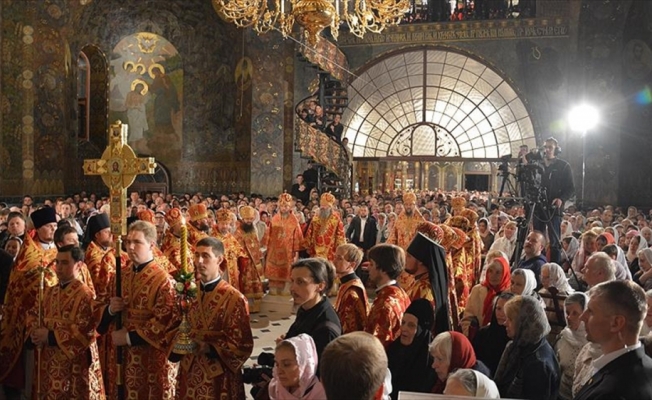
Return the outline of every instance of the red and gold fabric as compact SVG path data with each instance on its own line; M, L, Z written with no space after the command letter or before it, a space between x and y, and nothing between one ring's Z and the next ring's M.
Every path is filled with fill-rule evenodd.
M167 271L154 260L137 273L133 270L131 261L122 270L122 297L125 301L125 312L123 312L123 326L128 332L135 331L147 344L124 347L123 379L126 399L158 400L174 399L175 375L176 367L167 360L168 350L174 340L174 329L178 326L179 318L176 296L172 281ZM108 365L109 382L116 383L116 376L115 347L111 347L110 358ZM106 388L109 393L108 398L116 398L115 384ZM111 287L115 296L115 275Z
M405 291L396 285L391 285L383 288L377 292L377 296L372 305L368 316L365 331L377 337L385 347L386 347L397 338L400 336L400 328L403 315L410 303L410 299Z
M116 271L114 270L108 271L106 265L102 263L104 258L110 251L113 255L114 253L113 249L104 249L93 240L88 246L85 255L85 260L95 292L96 297L99 301L103 302L107 301L110 290L108 286L111 276Z
M434 295L431 284L429 278L428 273L423 273L422 275L416 276L414 282L406 292L411 301L418 299L427 299L435 308L435 302Z
M187 224L188 241L190 245L194 248L196 245L200 240L209 236L207 233L201 231L195 227L191 224Z
M105 395L97 347L95 339L95 327L97 323L92 306L94 294L81 280L75 280L63 288L56 285L45 290L43 306L44 327L53 333L56 340L56 346L44 346L41 353L41 363L34 368L40 368L41 384L41 393L47 394L47 398L58 399L104 399ZM33 309L28 318L29 332L39 327L38 316L38 309ZM38 393L37 382L34 378L32 393Z
M471 279L472 285L479 283L482 269L482 258L483 242L477 226L478 214L474 211L470 209L464 209L460 215L469 221L469 225L468 230L464 232L469 236L470 240L465 243L465 248L469 256L472 260L472 267L473 269Z
M369 313L369 304L366 290L360 279L356 277L340 285L334 307L339 317L342 327L342 334L358 331L364 331Z
M472 268L473 261L468 255L464 246L468 239L466 235L461 229L453 227L453 229L457 235L458 240L453 243L452 248L452 259L456 289L458 300L458 307L460 312L463 312L471 289L472 285L469 273Z
M253 351L253 341L247 301L242 294L223 280L218 283L216 288L209 292L199 292L197 300L189 307L188 320L192 328L190 335L195 340L207 343L218 354L218 358L211 358L207 355L197 355L193 354L182 356L177 383L177 399L216 400L238 400L246 398L241 373L241 368Z
M239 264L240 282L239 291L249 299L256 301L262 299L263 295L263 288L261 276L263 272L261 244L255 229L251 232L247 233L239 226L234 235L241 247L244 249L247 256ZM258 310L254 310L256 313Z
M270 287L279 289L283 289L290 278L290 266L294 262L296 254L301 250L302 243L304 239L301 227L295 216L290 212L285 218L279 213L273 216L271 222L271 226L268 232L266 245L267 249L265 267L265 275L269 280Z
M172 263L170 261L167 257L158 246L154 246L153 249L154 258L157 263L167 271L170 276L174 276L177 270L176 266ZM188 262L193 259L189 258Z
M457 292L455 282L455 273L452 254L454 250L454 246L458 241L458 236L454 229L444 224L440 224L439 227L443 230L444 234L440 244L444 247L448 274L448 280L449 302L451 309L452 326L455 327L459 326L459 317L462 311L459 309Z
M58 280L52 266L57 254L57 250L54 246L46 251L30 234L26 234L24 242L16 259L14 268L11 272L4 303L5 307L0 330L3 334L0 338L0 382L12 385L15 379L19 386L24 378L22 363L17 363L22 353L23 345L28 338L26 330L26 316L37 305L39 282L39 275L36 268L43 267L48 267L51 271L45 275L45 285L49 287L57 284ZM9 381L4 381L10 375Z
M346 243L344 228L339 213L333 211L329 217L324 220L318 216L312 219L305 236L305 247L308 253L312 257L320 257L333 262L337 247Z
M181 270L181 239L168 230L165 234L161 247L162 253L173 267L175 271ZM187 252L187 260L189 269L193 271L194 269L192 261L193 259L194 247L189 242Z
M228 233L224 235L219 233L215 236L224 244L224 259L220 267L222 272L222 276L235 288L239 290L241 286L241 275L240 277L241 264L245 263L248 255L233 234Z
M406 250L409 246L416 233L418 225L425 221L422 215L415 209L410 217L404 211L398 216L393 227L388 236L387 243L396 245ZM404 271L403 271L397 280L400 286L406 291L412 284L415 278L410 274Z

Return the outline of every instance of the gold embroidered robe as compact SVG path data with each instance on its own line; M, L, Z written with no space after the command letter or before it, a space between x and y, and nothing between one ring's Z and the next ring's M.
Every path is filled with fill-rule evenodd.
M405 212L402 212L397 218L391 231L390 232L386 243L394 244L402 248L406 251L415 235L419 224L425 221L423 217L416 209L411 216L407 216ZM401 288L407 290L412 284L414 280L413 276L405 271L402 271L397 281Z
M44 345L41 355L41 391L49 399L89 399L96 400L105 399L103 382L95 336L95 328L97 323L92 306L94 294L84 283L76 279L63 288L58 285L45 289L43 308L44 327L53 332L57 346ZM27 320L31 330L38 328L38 309L33 309ZM32 393L38 393L36 378L34 379ZM39 367L35 362L35 369Z
M330 216L324 221L318 216L312 219L305 237L305 247L308 253L312 257L320 257L328 260L332 262L334 258L337 247L346 243L345 235L343 225L340 216L337 212L332 212Z
M36 269L41 266L50 268L50 272L45 275L45 286L57 285L58 281L51 264L56 257L57 251L55 246L45 251L38 242L28 232L15 262L15 266L11 273L6 293L4 313L1 323L0 350L0 383L22 382L24 378L24 368L22 361L18 362L23 350L23 346L28 338L26 330L26 316L37 305L39 281L39 275Z
M238 242L245 252L247 256L239 261L240 285L237 289L249 299L258 300L263 298L263 287L261 277L263 269L262 260L261 242L258 238L257 233L255 229L249 233L245 232L241 227L238 227L234 235Z
M187 224L188 241L193 247L194 248L199 240L200 240L209 236L207 233L201 231L195 227L191 224L191 223Z
M253 351L253 341L247 301L242 294L222 279L211 292L199 292L197 300L191 304L188 314L188 320L192 328L191 337L206 343L214 349L219 357L213 358L206 354L200 355L190 354L182 357L177 384L177 399L184 400L188 399L207 400L211 399L230 400L238 400L246 398L241 373L241 368Z
M181 239L173 234L169 229L165 234L161 248L161 250L165 256L172 265L176 271L181 270ZM188 266L191 271L194 271L193 263L194 255L194 247L188 243L187 258Z
M369 304L366 290L360 279L357 276L352 279L346 281L340 285L334 307L339 317L342 327L342 334L358 331L364 331L369 313Z
M410 303L410 299L404 290L395 285L389 285L379 290L370 310L367 320L365 331L377 337L385 347L386 347L397 338L400 336L400 328L403 315Z
M125 398L143 400L168 400L174 398L175 377L176 367L167 360L168 350L174 338L174 330L180 322L176 296L172 281L167 271L154 260L138 272L134 272L130 261L122 270L122 297L125 301L125 311L123 311L123 326L128 331L134 331L147 343L141 345L123 346L123 378L125 389ZM116 366L115 360L116 348L112 345L109 360L109 381L113 384L106 389L111 399L115 398ZM115 276L111 283L112 295L115 295ZM107 337L110 343L110 330Z
M113 250L109 248L105 250L94 241L91 241L87 248L85 255L85 260L95 292L96 297L98 300L103 302L108 299L109 290L108 285L111 275L103 263L103 257L111 251Z
M223 243L225 252L224 257L224 261L220 267L222 272L222 277L226 279L234 288L240 288L240 264L242 264L247 257L247 254L236 238L232 234L228 233L225 235L218 233L215 237Z
M265 276L269 279L270 287L284 289L285 285L290 279L290 268L295 259L297 252L301 250L303 239L304 241L302 230L297 219L292 213L288 213L287 217L283 218L280 213L273 216L271 222L271 226L268 232L266 245L267 249L265 267Z

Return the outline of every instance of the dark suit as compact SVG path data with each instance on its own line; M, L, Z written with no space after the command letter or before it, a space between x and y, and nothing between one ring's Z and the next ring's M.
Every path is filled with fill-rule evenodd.
M652 400L652 359L645 354L643 346L639 348L629 352L617 358L598 371L581 389L573 400L616 400L620 399L627 400Z
M360 241L361 227L361 218L358 216L354 217L346 232L346 236L350 241L353 244L363 249L365 252L376 244L377 232L377 224L375 218L370 215L367 218L363 235L363 241Z

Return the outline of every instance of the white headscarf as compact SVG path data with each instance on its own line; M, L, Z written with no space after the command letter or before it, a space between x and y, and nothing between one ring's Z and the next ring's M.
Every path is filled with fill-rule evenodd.
M632 264L633 260L637 257L638 252L647 248L648 248L647 242L644 237L643 237L639 234L638 234L634 236L633 235L632 240L637 237L638 237L637 241L638 239L639 244L635 254L632 248L631 243L628 249L626 257L628 262Z
M476 378L477 385L475 395L475 397L482 398L500 399L500 394L496 385L492 380L485 375L477 371L472 370Z
M573 230L573 229L572 225L570 221L565 221L566 223L566 230L565 228L563 232L561 232L561 239L572 236Z
M574 289L569 285L568 280L562 268L558 264L554 263L545 263L541 268L543 271L543 268L548 268L549 272L550 282L550 286L554 287L562 294L570 294L574 292Z
M534 272L528 269L518 268L512 274L512 276L518 275L523 276L525 280L524 287L523 291L521 295L524 296L532 296L536 288L537 284L536 278Z

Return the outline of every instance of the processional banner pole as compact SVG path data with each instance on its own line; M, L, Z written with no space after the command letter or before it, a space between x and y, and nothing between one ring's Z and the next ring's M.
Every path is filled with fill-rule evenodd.
M118 121L110 125L108 136L108 144L100 159L84 160L84 175L99 175L109 189L110 201L110 218L111 231L115 239L116 273L116 297L122 297L122 270L121 256L122 236L127 235L127 226L126 222L127 214L126 208L127 196L127 188L132 185L137 175L155 173L156 164L153 157L138 158L127 142L128 126ZM122 347L117 347L116 374L117 396L119 400L124 399L123 363L123 354ZM116 324L116 330L122 329L122 313L118 313Z

